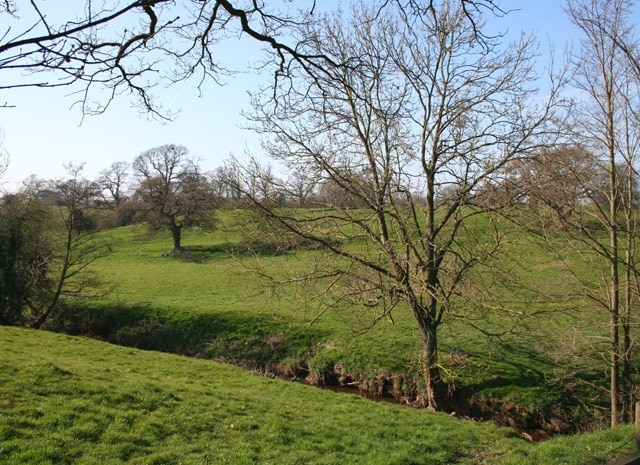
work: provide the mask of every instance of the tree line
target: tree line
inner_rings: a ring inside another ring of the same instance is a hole
[[[319,246],[318,261],[311,269],[286,281],[317,287],[326,307],[370,307],[376,321],[408,310],[420,331],[426,407],[446,411],[449,393],[438,357],[440,328],[450,320],[473,321],[471,312],[515,315],[514,309],[481,293],[482,275],[498,276],[505,233],[498,227],[476,236],[478,217],[505,218],[532,234],[562,260],[571,249],[594,262],[598,277],[566,269],[610,324],[606,349],[612,426],[628,418],[636,379],[631,365],[640,289],[636,259],[637,219],[637,154],[640,149],[640,44],[633,30],[633,0],[566,0],[564,11],[581,32],[580,50],[557,67],[552,61],[541,93],[537,41],[529,35],[508,43],[504,35],[486,32],[483,14],[507,14],[493,1],[454,0],[354,2],[348,11],[317,13],[315,4],[298,14],[272,10],[256,1],[239,6],[226,1],[170,2],[155,0],[104,9],[56,29],[32,2],[39,17],[24,36],[4,36],[0,49],[0,69],[25,67],[62,72],[61,85],[86,83],[81,100],[86,111],[104,111],[111,99],[97,109],[86,108],[90,89],[102,83],[114,97],[128,88],[146,110],[166,118],[154,101],[146,78],[168,59],[173,67],[165,79],[175,83],[198,75],[215,79],[223,70],[215,60],[215,46],[231,26],[268,47],[264,56],[274,71],[272,82],[252,95],[252,110],[246,114],[251,128],[263,136],[263,152],[279,165],[278,173],[256,158],[231,160],[212,174],[203,173],[184,147],[170,145],[148,150],[129,164],[116,163],[91,184],[92,200],[65,201],[59,186],[51,189],[67,239],[58,285],[48,283],[48,300],[56,301],[86,260],[68,266],[89,230],[87,206],[114,209],[118,224],[139,220],[172,231],[174,253],[181,252],[181,230],[192,225],[213,226],[212,209],[238,205],[253,211],[268,227]],[[42,193],[5,195],[2,208],[37,208],[41,208]],[[109,20],[125,15],[138,19],[139,30],[124,30],[115,42],[109,36]],[[36,324],[48,315],[48,306],[24,292],[13,298],[35,313]],[[46,280],[49,261],[24,273],[29,279]],[[0,6],[0,13],[17,21],[16,6],[10,1]],[[30,35],[38,26],[46,31],[42,37]],[[182,6],[187,14],[178,17],[172,8]],[[47,82],[35,80],[25,85],[48,86]],[[136,183],[125,190],[130,172]],[[39,254],[25,249],[27,261]],[[6,234],[8,244],[18,244],[11,234]],[[18,263],[18,258],[8,256],[6,263]],[[39,228],[30,220],[23,227]]]

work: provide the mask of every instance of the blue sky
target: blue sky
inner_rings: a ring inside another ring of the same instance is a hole
[[[115,161],[131,161],[140,153],[150,148],[169,143],[185,145],[194,157],[200,158],[205,169],[210,170],[220,166],[231,153],[241,158],[247,150],[260,156],[260,144],[257,136],[241,127],[244,123],[240,111],[250,109],[247,91],[255,89],[261,79],[248,73],[226,78],[224,87],[210,82],[206,84],[200,97],[194,83],[181,84],[162,91],[161,98],[164,106],[180,112],[172,123],[162,124],[145,117],[124,98],[115,101],[105,114],[82,118],[79,108],[72,107],[75,99],[70,93],[71,89],[27,89],[13,90],[0,98],[17,107],[0,110],[0,126],[4,132],[4,149],[9,152],[11,159],[7,172],[0,182],[0,187],[12,188],[32,174],[44,180],[64,176],[63,163],[85,163],[86,175],[92,178]],[[515,10],[504,18],[495,20],[500,29],[508,28],[513,35],[519,31],[536,32],[543,46],[552,41],[558,53],[573,36],[577,42],[577,31],[562,12],[562,0],[502,0],[502,8]],[[221,62],[240,69],[260,56],[259,46],[248,40],[226,42],[221,54]],[[547,64],[543,57],[541,65]]]

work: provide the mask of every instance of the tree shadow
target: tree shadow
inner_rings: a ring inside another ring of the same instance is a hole
[[[230,255],[233,245],[231,244],[218,244],[214,245],[203,245],[187,246],[178,254],[170,254],[181,261],[199,263],[204,263],[215,259],[222,255]]]

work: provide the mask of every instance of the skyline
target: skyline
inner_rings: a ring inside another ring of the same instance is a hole
[[[92,179],[97,177],[100,171],[119,161],[132,161],[137,155],[151,148],[170,143],[186,146],[193,157],[200,158],[204,171],[213,170],[232,154],[242,158],[246,151],[263,158],[258,135],[242,128],[244,120],[239,113],[250,110],[248,91],[254,90],[271,75],[259,77],[244,72],[225,78],[223,87],[209,81],[203,85],[201,98],[192,82],[178,84],[160,92],[158,97],[166,109],[181,110],[173,121],[165,124],[150,119],[131,106],[126,96],[119,96],[104,114],[83,117],[79,109],[71,106],[76,99],[68,95],[74,88],[43,89],[37,88],[13,89],[1,97],[16,108],[0,109],[0,127],[4,133],[3,148],[10,154],[10,162],[6,173],[0,181],[0,189],[12,190],[31,175],[44,179],[64,177],[64,163],[85,163],[85,175]],[[505,0],[500,5],[506,10],[518,9],[501,18],[490,19],[500,31],[508,28],[510,38],[522,32],[536,32],[544,55],[548,53],[547,40],[553,44],[558,55],[577,31],[562,10],[562,1],[548,0],[526,4],[517,0]],[[260,58],[260,45],[248,39],[240,39],[235,41],[226,40],[220,52],[220,62],[235,69],[244,69]],[[548,56],[540,56],[539,66],[546,66]]]

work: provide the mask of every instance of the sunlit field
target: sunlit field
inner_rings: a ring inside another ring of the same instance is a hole
[[[514,234],[502,259],[502,268],[510,270],[510,280],[483,284],[519,318],[503,312],[446,321],[440,333],[440,358],[447,381],[457,395],[452,415],[436,414],[417,408],[421,394],[420,337],[412,316],[401,307],[371,328],[370,312],[347,308],[326,310],[310,299],[307,290],[289,286],[274,288],[256,270],[275,274],[312,265],[317,250],[254,254],[247,251],[238,212],[221,212],[216,232],[188,231],[182,241],[187,251],[181,258],[168,254],[172,242],[167,234],[150,236],[140,227],[126,227],[101,232],[97,239],[109,241],[114,252],[92,265],[103,294],[98,300],[65,302],[64,312],[48,326],[52,330],[93,337],[107,342],[3,327],[3,382],[0,460],[7,463],[394,463],[568,463],[602,463],[633,450],[631,427],[606,430],[606,415],[599,410],[605,403],[606,365],[587,349],[567,352],[587,336],[605,336],[607,316],[580,297],[543,300],[543,292],[559,296],[573,286],[558,258],[521,236]],[[395,400],[377,403],[351,394],[336,393],[301,384],[340,385]],[[519,291],[509,287],[525,281],[529,287]],[[575,434],[548,439],[567,431]],[[532,445],[527,439],[547,439]],[[599,434],[583,433],[604,428]]]

